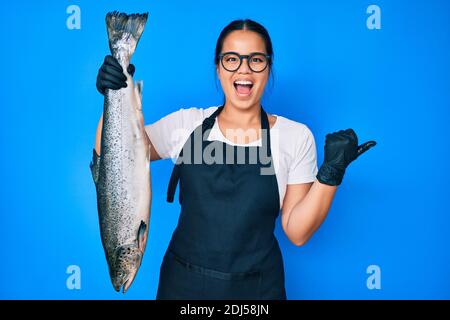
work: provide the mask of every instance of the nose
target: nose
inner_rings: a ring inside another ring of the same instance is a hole
[[[242,60],[242,62],[238,70],[236,71],[239,73],[244,73],[242,74],[250,73],[251,71],[250,67],[249,69],[248,59],[250,58],[246,57],[243,57]]]

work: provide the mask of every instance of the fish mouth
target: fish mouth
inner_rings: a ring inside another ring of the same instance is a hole
[[[132,284],[134,280],[135,276],[133,275],[134,276],[130,279],[126,280],[124,284],[123,285],[123,294],[125,294]]]
[[[135,272],[129,276],[121,282],[117,283],[114,283],[114,289],[118,292],[120,292],[122,288],[122,293],[125,294],[132,284],[136,276],[136,272]]]
[[[111,269],[111,279],[114,289],[118,292],[122,291],[125,294],[132,284],[136,276],[142,261],[142,252],[139,248],[134,245],[126,245],[118,248],[116,252],[116,258],[113,265]]]

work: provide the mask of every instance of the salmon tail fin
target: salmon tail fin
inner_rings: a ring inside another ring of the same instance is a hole
[[[144,29],[148,17],[148,13],[138,14],[131,14],[121,13],[117,11],[109,12],[106,16],[106,20],[110,50],[116,59],[123,58],[128,58],[128,61],[135,50],[135,49]]]

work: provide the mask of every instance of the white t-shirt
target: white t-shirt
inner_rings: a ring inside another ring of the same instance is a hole
[[[282,206],[284,197],[286,192],[287,184],[297,184],[313,182],[318,171],[317,166],[317,152],[313,134],[306,125],[275,114],[271,114],[277,117],[275,124],[270,128],[272,160],[277,179],[280,199],[280,209]],[[207,108],[182,108],[167,115],[154,123],[145,126],[146,131],[157,152],[162,159],[171,158],[175,162],[182,148],[194,129],[202,123],[204,119],[211,115],[219,106],[214,106]],[[245,146],[261,146],[262,140],[260,139],[247,144],[238,144],[227,139],[219,128],[216,117],[214,124],[207,139],[208,141],[218,140],[232,145]]]

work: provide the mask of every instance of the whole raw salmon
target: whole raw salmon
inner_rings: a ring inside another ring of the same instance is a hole
[[[128,14],[116,12],[107,13],[106,20],[110,48],[112,54],[120,63],[127,78],[127,87],[116,90],[107,89],[105,94],[100,156],[94,151],[93,160],[90,165],[97,192],[97,200],[101,237],[107,260],[112,284],[117,292],[122,288],[125,293],[132,283],[141,264],[148,236],[151,202],[150,161],[149,139],[144,128],[141,94],[142,84],[138,82],[135,84],[132,78],[126,71],[133,53],[144,29],[148,14]]]

